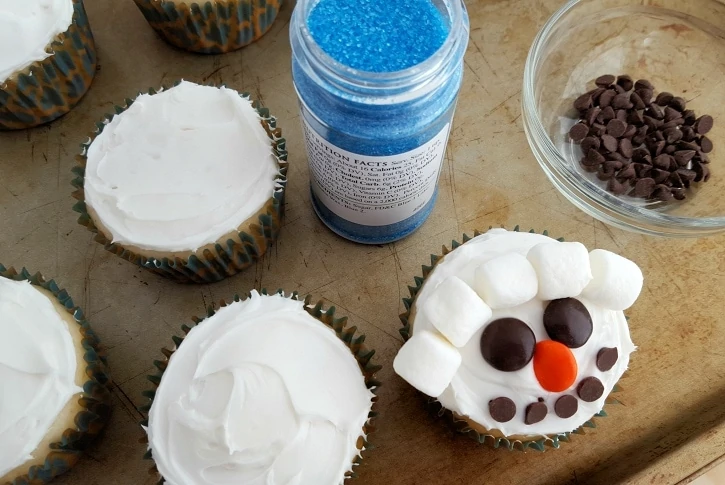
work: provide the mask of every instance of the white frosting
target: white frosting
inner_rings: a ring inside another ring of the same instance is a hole
[[[75,394],[83,391],[75,383],[77,361],[72,337],[66,323],[58,313],[49,299],[26,282],[18,282],[0,276],[0,362],[0,477],[34,457],[33,453],[41,442],[61,411]]]
[[[233,231],[262,208],[274,194],[279,167],[272,151],[271,142],[250,102],[231,89],[204,86],[183,82],[175,87],[155,95],[141,94],[127,110],[113,119],[88,148],[85,178],[85,198],[115,242],[133,245],[142,249],[162,251],[194,251]]]
[[[536,378],[532,362],[518,372],[500,372],[486,362],[481,354],[480,339],[485,327],[476,332],[465,347],[461,348],[462,364],[447,388],[438,398],[444,407],[467,417],[489,429],[497,429],[506,435],[548,435],[575,430],[603,408],[606,397],[627,368],[630,355],[635,349],[630,337],[627,322],[623,313],[601,307],[582,297],[577,297],[588,309],[593,321],[593,333],[585,345],[571,350],[578,364],[578,375],[573,385],[565,392],[555,393],[544,390]],[[419,309],[422,303],[426,302],[438,284],[451,275],[456,275],[470,285],[474,284],[476,268],[487,261],[501,255],[514,252],[525,256],[531,248],[537,244],[555,240],[539,234],[511,232],[501,229],[494,229],[471,240],[445,256],[428,277],[416,300],[413,334],[424,330],[435,331],[435,327]],[[534,332],[537,342],[550,339],[543,324],[543,315],[547,302],[535,298],[516,307],[504,309],[494,309],[491,321],[506,317],[516,318],[526,323]],[[493,420],[488,409],[489,401],[499,397],[511,398],[516,405],[516,416],[511,420],[503,424]],[[595,402],[585,402],[577,397],[576,388],[580,381],[591,376],[598,378],[604,384],[604,394]],[[554,413],[554,405],[557,399],[566,393],[578,398],[578,412],[569,418],[563,420]],[[526,425],[524,419],[526,407],[542,397],[550,411],[538,424]],[[596,356],[602,347],[616,347],[620,356],[612,369],[603,373],[596,367]]]
[[[56,36],[67,31],[72,22],[74,8],[72,0],[0,0],[0,84],[6,81],[12,74],[25,68],[35,62],[44,60],[51,55],[49,47]]]
[[[356,444],[372,406],[372,392],[366,388],[363,375],[352,353],[332,331],[305,311],[302,303],[279,295],[262,296],[253,291],[252,298],[225,307],[193,329],[171,358],[155,396],[149,417],[149,443],[156,465],[168,485],[339,485],[359,453]]]

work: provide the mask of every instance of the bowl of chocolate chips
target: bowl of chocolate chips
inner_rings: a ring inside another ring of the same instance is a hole
[[[571,0],[552,16],[536,37],[525,66],[522,104],[524,127],[533,153],[552,183],[575,205],[595,218],[617,227],[654,235],[691,238],[725,231],[725,0]]]

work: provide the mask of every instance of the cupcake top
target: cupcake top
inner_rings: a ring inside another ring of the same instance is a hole
[[[33,458],[33,454],[62,410],[74,395],[83,391],[75,382],[77,361],[73,339],[66,322],[56,310],[51,300],[26,281],[15,281],[0,276],[0,371],[0,463],[0,477]]]
[[[48,48],[57,35],[66,32],[71,25],[74,9],[73,0],[0,0],[0,84],[6,81],[12,74],[25,68],[34,62],[41,61],[52,55]]]
[[[173,485],[215,485],[230,484],[263,485],[340,485],[360,451],[357,445],[372,406],[372,392],[366,388],[363,375],[351,351],[330,328],[307,313],[303,302],[277,295],[263,297],[254,291],[249,299],[226,306],[191,330],[171,357],[155,395],[150,411],[147,431],[153,458],[166,483]]]
[[[114,242],[157,251],[194,251],[232,232],[261,209],[279,187],[275,181],[279,168],[270,139],[250,101],[231,89],[196,85],[189,82],[182,82],[175,87],[154,95],[141,94],[128,109],[113,118],[88,148],[84,187],[86,203],[94,220]]]
[[[491,430],[498,430],[506,436],[542,436],[573,431],[601,411],[608,395],[627,368],[631,352],[635,350],[623,310],[632,305],[640,293],[643,282],[642,273],[635,263],[608,251],[596,250],[589,253],[581,243],[560,242],[543,235],[494,229],[467,242],[445,256],[428,276],[416,298],[412,315],[412,335],[393,362],[396,372],[418,389],[438,399],[444,407]]]

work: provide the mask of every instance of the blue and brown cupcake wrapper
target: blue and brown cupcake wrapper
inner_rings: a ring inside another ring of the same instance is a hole
[[[336,317],[336,311],[335,306],[325,310],[321,301],[313,305],[311,296],[307,296],[304,301],[304,308],[309,314],[334,331],[338,338],[349,348],[356,360],[363,375],[366,387],[374,394],[372,407],[358,443],[359,454],[354,458],[352,471],[347,474],[346,478],[356,478],[357,474],[355,470],[361,463],[367,451],[374,448],[367,438],[376,430],[372,421],[379,415],[375,410],[377,399],[377,389],[381,386],[381,382],[377,380],[375,374],[381,369],[380,365],[373,364],[371,360],[376,352],[367,348],[364,343],[365,335],[356,335],[357,327],[347,327],[347,317]],[[171,336],[174,346],[170,349],[164,347],[161,351],[164,356],[162,360],[154,360],[153,364],[157,369],[157,374],[146,376],[152,384],[154,389],[142,392],[149,402],[145,405],[138,408],[145,417],[140,423],[143,428],[148,427],[148,414],[152,406],[156,393],[172,355],[183,343],[185,337]],[[195,327],[216,313],[215,307],[210,306],[205,317],[201,318],[192,318],[192,325],[182,325],[182,330],[185,336]],[[154,465],[149,472],[159,476],[158,485],[162,485],[165,482]],[[235,294],[232,303],[239,302],[252,296],[248,293],[245,299]],[[148,460],[153,460],[152,452],[149,448],[143,457]],[[290,294],[290,299],[299,300],[297,292]],[[148,437],[145,433],[140,442],[148,444]],[[223,299],[218,307],[222,308],[228,305]],[[268,295],[267,290],[263,289],[260,294]],[[282,290],[278,290],[276,294],[285,295]]]
[[[437,399],[424,395],[428,409],[435,416],[441,419],[455,431],[468,436],[479,443],[487,445],[493,448],[503,448],[508,450],[529,451],[527,450],[544,451],[548,448],[558,449],[562,442],[569,442],[574,434],[580,435],[585,434],[587,429],[596,428],[595,418],[599,418],[607,416],[605,409],[598,413],[580,427],[572,432],[568,432],[545,436],[539,436],[534,439],[524,439],[503,437],[498,434],[482,432],[481,430],[473,428],[467,419],[443,407]],[[431,255],[431,265],[422,265],[422,277],[414,277],[415,286],[407,286],[411,297],[402,299],[406,310],[399,317],[403,327],[398,331],[406,342],[411,337],[411,320],[412,310],[417,296],[429,275],[443,258],[462,244],[454,240],[450,249],[443,245],[441,255]],[[610,394],[606,400],[606,404],[620,403]],[[616,384],[611,393],[618,392],[622,390],[620,385]],[[465,234],[462,239],[464,244],[473,238]],[[476,230],[473,237],[483,234]],[[520,232],[520,227],[516,226],[513,231]],[[543,231],[543,235],[549,236],[548,231]],[[537,232],[532,229],[530,233]],[[564,241],[560,237],[558,241]]]
[[[188,51],[205,54],[221,54],[241,48],[259,39],[270,29],[277,16],[283,0],[217,0],[196,3],[172,0],[134,0],[151,27],[168,43]]]
[[[121,114],[133,104],[134,100],[126,99],[124,107],[115,107],[115,114],[106,115],[103,121],[98,123],[95,131],[89,135],[89,140],[81,145],[82,151],[77,157],[78,165],[72,169],[77,176],[71,183],[78,189],[72,193],[78,201],[72,209],[80,214],[78,222],[96,235],[95,240],[103,245],[105,249],[124,259],[160,275],[182,283],[209,283],[216,282],[244,270],[262,258],[268,249],[276,240],[280,231],[284,214],[284,202],[288,168],[286,143],[274,117],[270,115],[269,110],[255,103],[255,108],[261,119],[261,123],[272,141],[273,152],[280,168],[276,180],[275,192],[249,226],[249,230],[238,232],[235,236],[222,243],[218,241],[213,245],[213,250],[207,248],[198,251],[187,258],[172,257],[156,258],[137,254],[121,244],[112,242],[97,228],[86,207],[84,191],[84,181],[88,149],[93,141],[116,115]],[[249,94],[243,92],[242,97],[249,100]],[[156,94],[157,90],[149,89],[148,94]]]
[[[84,353],[86,382],[82,385],[83,393],[78,399],[78,403],[83,409],[74,418],[75,427],[64,430],[60,441],[51,444],[42,466],[31,466],[26,474],[15,479],[7,485],[35,485],[44,484],[69,470],[78,461],[89,444],[93,442],[108,422],[111,409],[110,378],[108,373],[106,357],[98,338],[91,328],[81,309],[76,306],[66,291],[58,286],[54,280],[46,281],[40,273],[31,274],[24,268],[19,272],[12,268],[7,268],[0,263],[0,277],[18,281],[26,281],[51,293],[79,325]]]
[[[24,129],[48,123],[64,115],[74,108],[89,89],[95,75],[97,60],[94,40],[82,0],[73,0],[74,10],[72,23],[67,31],[57,36],[48,48],[53,53],[47,59],[35,62],[26,68],[11,75],[4,83],[0,83],[0,130]]]

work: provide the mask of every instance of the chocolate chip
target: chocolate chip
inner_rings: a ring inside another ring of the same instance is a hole
[[[617,77],[617,84],[627,91],[633,90],[632,89],[634,85],[633,79],[628,75],[621,75]]]
[[[655,102],[661,106],[668,106],[674,97],[674,95],[670,93],[666,92],[663,92],[659,93],[655,100]]]
[[[617,152],[613,152],[608,154],[604,157],[610,160],[610,161],[614,161],[619,162],[615,165],[617,170],[621,168],[626,165],[629,165],[631,162],[631,160],[623,156]]]
[[[582,160],[582,164],[589,167],[595,167],[605,162],[605,157],[594,149],[590,149],[587,153],[585,158]]]
[[[619,153],[623,155],[626,158],[632,158],[633,152],[633,148],[631,140],[627,138],[622,138],[619,143]]]
[[[652,89],[644,88],[636,88],[636,85],[635,87],[636,89],[635,92],[641,99],[646,106],[648,106],[651,104],[653,96],[653,91]]]
[[[582,140],[580,145],[583,153],[587,153],[591,149],[597,150],[602,145],[599,138],[589,136]]]
[[[671,155],[676,151],[676,146],[674,145],[667,145],[665,148],[664,153]],[[670,164],[671,170],[677,169],[676,168],[676,166],[673,166],[672,161]]]
[[[667,106],[664,110],[664,118],[666,122],[682,118],[682,116],[680,112],[679,112],[675,109],[669,106]]]
[[[627,110],[625,109],[618,109],[620,110],[616,111],[616,119],[618,119],[626,123],[627,121]]]
[[[682,139],[682,133],[679,129],[675,128],[669,128],[664,131],[664,135],[668,144],[673,144]]]
[[[712,129],[713,125],[713,118],[708,115],[704,115],[697,120],[694,127],[695,131],[700,135],[704,135],[708,133]]]
[[[618,147],[618,143],[617,139],[610,135],[606,134],[601,137],[601,145],[609,152],[615,152]]]
[[[643,110],[647,107],[645,103],[637,92],[633,92],[632,94],[631,92],[630,100],[633,105],[634,109],[639,110]]]
[[[696,171],[685,168],[679,168],[676,172],[684,183],[686,187],[689,186],[689,182],[694,181],[697,176]]]
[[[695,150],[679,150],[674,153],[674,157],[676,161],[679,166],[683,166],[687,165],[690,161],[695,156],[696,152]]]
[[[600,118],[602,123],[606,123],[616,117],[616,114],[614,110],[611,106],[607,106],[607,107],[601,110]]]
[[[698,152],[694,158],[695,161],[698,161],[704,164],[708,164],[710,161],[708,155],[702,152],[703,151],[698,151]]]
[[[658,141],[665,141],[665,137],[663,132],[659,129],[650,135],[650,136],[653,140]]]
[[[601,381],[595,377],[587,377],[580,382],[577,388],[577,391],[579,398],[586,402],[593,402],[599,399],[603,395],[604,387]]]
[[[607,89],[599,87],[587,93],[592,97],[593,102],[596,104],[597,103],[600,96]]]
[[[548,413],[548,409],[545,403],[539,401],[528,405],[525,411],[525,424],[529,425],[534,424],[540,422],[545,418]]]
[[[581,112],[586,112],[589,108],[593,106],[593,101],[591,95],[585,94],[575,100],[574,105],[575,109]]]
[[[584,119],[584,120],[589,126],[593,125],[596,121],[602,110],[598,106],[594,106],[588,110]]]
[[[685,200],[686,198],[686,194],[684,189],[680,188],[674,188],[673,187],[672,192],[674,199],[679,200],[677,201]]]
[[[595,123],[594,123],[589,131],[589,134],[593,136],[601,137],[602,135],[606,133],[606,128],[603,124]]]
[[[503,423],[510,421],[516,415],[516,405],[510,398],[504,397],[499,397],[489,401],[489,411],[493,420]]]
[[[627,92],[618,94],[613,98],[612,102],[612,106],[616,109],[627,109],[630,104],[630,96]]]
[[[686,110],[683,112],[683,116],[685,124],[690,125],[694,125],[694,124],[697,120],[696,113],[692,110]]]
[[[619,94],[625,93],[626,91],[623,87],[617,84],[616,84],[611,87]]]
[[[640,89],[645,89],[652,90],[655,88],[654,87],[650,81],[643,79],[641,79],[635,82],[635,89],[639,90]]]
[[[503,318],[494,321],[487,325],[482,334],[480,342],[481,351],[484,358],[495,369],[505,372],[510,372],[518,370],[526,366],[532,360],[536,341],[534,334],[530,327],[520,320],[513,318]]]
[[[609,179],[607,186],[608,190],[616,195],[621,195],[627,192],[627,186],[621,182],[615,177]]]
[[[664,202],[669,201],[673,199],[673,195],[670,188],[667,185],[661,184],[656,186],[653,192],[652,197],[659,200]]]
[[[613,75],[602,75],[595,80],[595,84],[598,86],[603,87],[608,87],[615,83],[616,79],[617,78]]]
[[[640,162],[640,163],[647,159],[650,155],[648,150],[645,148],[641,147],[634,150],[633,149],[632,160],[635,162]]]
[[[658,120],[663,120],[665,116],[665,112],[664,111],[660,106],[656,104],[651,104],[653,105],[650,105],[647,111],[651,117],[652,117]]]
[[[614,348],[604,348],[600,349],[597,355],[596,360],[596,365],[599,370],[603,372],[609,371],[614,365],[618,359],[618,350],[615,346]]]
[[[650,178],[642,178],[636,182],[634,190],[637,197],[645,198],[649,198],[652,194],[656,185],[654,179]]]
[[[713,144],[711,140],[707,137],[705,136],[704,135],[700,141],[702,153],[708,153],[712,152],[713,148]]]
[[[671,156],[666,154],[662,154],[658,156],[653,160],[653,166],[662,170],[666,170],[669,169],[670,163],[670,158]]]
[[[634,164],[632,164],[623,168],[617,175],[618,179],[625,179],[627,180],[632,179],[636,177],[636,174]]]
[[[666,122],[662,125],[662,129],[664,130],[672,128],[676,128],[683,124],[683,119],[681,118],[677,118],[670,121]]]
[[[568,395],[563,395],[557,399],[554,406],[555,414],[562,419],[566,419],[571,417],[577,412],[578,408],[578,400],[574,396]]]
[[[625,132],[627,128],[627,124],[616,118],[607,123],[606,130],[607,128],[607,133],[617,138],[621,137]]]
[[[631,124],[638,127],[644,124],[643,110],[636,110],[629,113],[627,121]]]
[[[656,168],[651,171],[650,177],[654,180],[656,184],[660,184],[664,182],[669,179],[670,172],[666,170],[656,169]]]
[[[670,174],[668,179],[669,185],[670,183],[673,188],[680,188],[684,187],[684,184],[681,178],[677,172],[676,171],[671,173]]]
[[[609,89],[600,95],[599,102],[600,107],[604,109],[609,106],[614,98],[618,93],[614,90]]]
[[[593,330],[592,319],[587,309],[580,301],[573,298],[554,299],[549,303],[544,311],[543,320],[546,331],[550,338],[571,348],[578,348],[582,346],[587,342],[591,335]]]
[[[691,150],[696,151],[700,149],[700,148],[696,143],[689,141],[691,142],[680,141],[677,145],[679,149],[686,150]]]
[[[569,134],[570,138],[575,142],[581,142],[585,138],[586,138],[589,132],[589,128],[583,123],[577,123],[570,129]]]
[[[669,106],[676,110],[680,112],[684,112],[686,109],[686,101],[681,97],[675,97],[670,101]]]
[[[616,170],[614,166],[613,166],[611,162],[604,162],[599,168],[598,173],[597,171],[597,176],[600,180],[605,181],[610,180],[615,174]]]
[[[662,126],[662,121],[656,119],[648,115],[646,115],[643,117],[645,125],[648,127],[648,131],[653,132]]]
[[[703,181],[707,182],[710,176],[710,172],[708,166],[698,163],[693,163],[692,169],[696,174],[695,179],[694,177],[694,182],[699,182]]]
[[[624,138],[629,138],[629,139],[633,138],[637,131],[637,128],[633,125],[629,124],[626,131],[625,132],[622,136]]]

